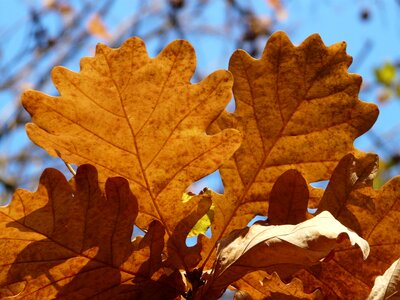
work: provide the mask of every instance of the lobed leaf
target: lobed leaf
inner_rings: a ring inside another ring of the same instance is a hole
[[[52,169],[45,170],[41,177],[38,189],[35,194],[21,189],[16,192],[9,206],[0,208],[0,250],[2,254],[0,273],[0,298],[25,299],[87,299],[93,297],[97,299],[124,299],[128,297],[139,299],[143,295],[153,295],[152,299],[161,299],[164,294],[172,300],[182,293],[183,285],[182,278],[176,274],[167,275],[162,271],[161,259],[164,231],[160,223],[156,221],[151,224],[146,235],[131,242],[131,236],[138,209],[136,199],[130,191],[128,183],[124,178],[109,178],[105,185],[105,195],[100,189],[97,179],[97,172],[93,166],[84,165],[79,167],[73,183],[68,183],[59,171]],[[162,293],[153,287],[160,287],[164,289]]]
[[[240,292],[246,292],[248,299],[256,300],[277,299],[301,299],[318,300],[323,299],[320,291],[316,290],[311,293],[305,293],[303,289],[303,284],[299,279],[295,278],[288,283],[284,283],[275,272],[270,275],[266,272],[262,271],[249,273],[233,284]]]
[[[148,57],[143,41],[138,38],[130,38],[118,49],[113,50],[99,43],[94,58],[82,59],[80,72],[76,73],[61,67],[54,68],[52,75],[53,82],[60,93],[60,97],[52,97],[36,91],[26,91],[22,98],[24,107],[31,114],[33,123],[26,125],[27,132],[31,140],[54,156],[59,156],[69,163],[81,164],[90,163],[98,169],[101,182],[111,176],[121,176],[127,179],[133,192],[139,200],[139,214],[137,222],[139,227],[146,228],[152,220],[159,220],[164,226],[168,237],[172,238],[180,219],[195,209],[203,197],[195,198],[185,204],[181,203],[182,194],[191,183],[213,172],[240,146],[241,135],[236,129],[227,129],[213,135],[206,135],[206,129],[221,113],[231,98],[232,77],[228,71],[218,70],[196,85],[189,82],[194,72],[196,60],[192,46],[187,41],[176,41],[170,44],[154,60]],[[200,259],[196,251],[181,253],[174,252],[176,247],[168,247],[169,255],[178,267],[189,269]],[[190,257],[197,257],[190,261],[185,258],[188,253]],[[185,228],[186,235],[193,228]]]
[[[207,299],[217,299],[229,285],[251,272],[261,270],[271,273],[276,271],[280,277],[287,278],[301,268],[316,264],[338,246],[338,241],[347,236],[352,246],[357,244],[361,250],[365,260],[369,253],[369,244],[355,233],[349,230],[339,222],[328,212],[323,212],[317,216],[297,225],[287,225],[267,226],[259,224],[255,224],[248,228],[236,231],[220,241],[217,250],[217,259],[211,274],[202,290],[202,298]]]
[[[185,297],[215,299],[231,284],[244,287],[243,297],[272,297],[313,299],[322,295],[314,291],[319,288],[325,298],[366,299],[376,276],[383,273],[400,254],[399,178],[394,179],[377,191],[372,189],[372,182],[377,170],[377,156],[364,154],[353,147],[353,141],[371,127],[377,116],[376,106],[358,100],[361,77],[347,72],[352,58],[345,53],[345,42],[326,47],[318,35],[312,35],[299,46],[295,47],[284,33],[278,32],[269,39],[261,59],[255,60],[240,49],[232,55],[229,68],[235,78],[233,89],[237,109],[233,115],[223,111],[231,96],[232,76],[227,71],[217,71],[198,84],[189,83],[195,69],[195,56],[191,45],[184,41],[172,42],[154,59],[149,58],[143,42],[137,38],[128,39],[118,50],[99,45],[95,57],[82,59],[80,72],[75,73],[63,68],[54,68],[52,78],[61,96],[53,97],[32,90],[23,94],[23,104],[32,117],[33,123],[27,125],[28,136],[54,156],[79,165],[91,163],[99,170],[99,183],[94,167],[81,166],[74,181],[69,183],[56,170],[46,170],[36,193],[18,191],[9,207],[0,209],[0,248],[4,255],[0,272],[0,297],[42,298],[157,299],[178,297],[186,291],[179,270],[184,268],[191,288]],[[225,187],[225,195],[209,192],[194,196],[183,193],[192,182],[219,168]],[[355,248],[339,243],[347,234],[352,244],[359,243],[365,258],[369,250],[368,245],[356,232],[371,244],[371,255],[364,264]],[[308,182],[330,179],[330,183],[321,200],[319,192],[309,187]],[[211,223],[211,239],[200,234],[196,246],[187,247],[187,235],[205,231]],[[254,216],[268,214],[269,227],[259,224],[243,229]],[[130,234],[134,223],[147,231],[145,237],[130,241]],[[314,219],[307,211],[307,203],[320,206]],[[212,267],[218,242],[216,262],[210,274],[202,271]],[[307,286],[304,290],[300,280],[292,277],[294,273]],[[280,278],[293,280],[287,286]]]
[[[377,118],[378,111],[375,105],[362,102],[358,99],[361,77],[347,72],[352,60],[346,53],[344,42],[327,47],[323,43],[318,35],[312,35],[299,46],[294,46],[282,31],[271,36],[260,59],[256,60],[242,50],[235,51],[231,58],[229,68],[234,77],[233,91],[236,102],[236,110],[233,115],[223,114],[208,130],[215,133],[224,128],[235,127],[242,132],[243,142],[230,160],[222,165],[220,170],[225,189],[225,196],[214,196],[215,213],[215,223],[212,227],[212,238],[203,251],[203,266],[211,267],[213,256],[213,249],[217,241],[235,229],[242,228],[256,215],[266,215],[268,211],[268,202],[272,186],[280,175],[290,169],[297,169],[308,183],[328,179],[341,157],[348,153],[361,154],[353,145],[353,140],[368,130]]]
[[[378,162],[376,155],[368,155],[364,157],[356,158],[351,154],[344,157],[338,165],[333,174],[317,213],[324,213],[323,209],[329,211],[344,225],[355,231],[369,243],[371,250],[368,259],[364,261],[360,259],[354,249],[347,247],[343,247],[337,250],[329,261],[323,262],[320,266],[299,272],[296,276],[302,280],[309,290],[320,288],[326,298],[337,298],[366,299],[374,283],[375,278],[389,268],[391,262],[397,259],[400,255],[400,177],[395,177],[378,190],[374,190],[372,186],[372,179],[376,173]]]

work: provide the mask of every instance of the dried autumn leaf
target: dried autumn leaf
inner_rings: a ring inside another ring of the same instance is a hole
[[[309,200],[309,193],[307,183],[299,172],[295,170],[288,170],[279,177],[273,186],[270,194],[268,216],[268,223],[272,225],[297,224],[306,220],[308,200]]]
[[[285,285],[276,273],[269,274],[263,271],[256,271],[258,272],[249,273],[233,284],[239,291],[245,291],[249,295],[249,299],[256,300],[275,299],[273,300],[286,299],[286,300],[293,299],[303,299],[318,300],[322,299],[322,295],[319,290],[316,290],[310,294],[304,292],[302,283],[299,279],[295,278]]]
[[[61,156],[66,162],[78,164],[91,163],[97,167],[101,181],[113,176],[121,176],[129,180],[132,191],[139,200],[138,226],[145,229],[154,218],[164,225],[168,236],[172,237],[181,218],[196,210],[203,197],[196,197],[183,204],[181,198],[186,188],[193,182],[217,169],[224,160],[228,159],[239,146],[241,141],[240,133],[234,129],[227,129],[215,135],[207,135],[205,131],[209,124],[217,118],[231,98],[232,77],[229,72],[221,70],[213,73],[198,84],[189,83],[195,68],[195,52],[187,41],[176,41],[170,44],[154,60],[148,57],[143,41],[138,38],[130,38],[118,49],[114,50],[99,44],[94,58],[86,58],[81,61],[81,72],[75,73],[61,67],[54,68],[52,75],[53,81],[60,93],[60,97],[51,97],[36,91],[24,92],[23,105],[32,116],[33,124],[28,124],[26,128],[30,139],[54,156]],[[175,265],[182,264],[187,269],[196,264],[199,258],[185,262],[186,253],[177,253],[173,259],[174,247],[169,247],[169,258]],[[185,228],[187,234],[192,228]]]
[[[382,300],[391,299],[393,300],[400,299],[400,261],[396,260],[385,272],[382,276],[378,276],[375,280],[374,286],[370,294],[366,300]]]
[[[334,172],[321,203],[318,213],[323,209],[329,211],[344,225],[354,230],[368,242],[371,249],[369,257],[366,261],[361,260],[353,248],[342,247],[336,251],[333,257],[328,262],[322,262],[320,266],[299,272],[296,276],[302,280],[305,286],[310,289],[321,288],[325,298],[331,299],[366,299],[374,283],[375,278],[389,268],[391,262],[397,259],[400,255],[400,177],[394,178],[378,190],[374,190],[372,186],[372,179],[376,173],[378,161],[376,155],[367,155],[358,159],[351,155],[347,155],[340,162]]]
[[[282,173],[290,169],[296,169],[303,175],[307,182],[312,182],[329,179],[333,170],[342,156],[348,153],[360,154],[353,146],[353,140],[368,130],[377,118],[378,111],[375,105],[362,102],[358,99],[361,77],[347,72],[352,60],[346,53],[344,42],[327,47],[323,43],[318,35],[313,35],[308,38],[298,47],[294,46],[282,31],[271,35],[260,60],[256,60],[240,49],[231,56],[229,68],[235,78],[233,89],[237,109],[233,115],[224,114],[209,128],[209,132],[217,132],[222,128],[235,127],[243,133],[243,142],[232,158],[221,166],[220,170],[225,189],[225,197],[214,196],[215,213],[212,239],[203,251],[204,260],[203,265],[211,266],[213,248],[217,241],[235,229],[244,227],[256,215],[266,215],[268,211],[268,199],[273,184]]]
[[[333,173],[328,186],[324,193],[318,208],[318,213],[327,210],[331,212],[334,216],[339,217],[349,226],[355,230],[356,224],[349,224],[349,215],[345,217],[344,212],[346,209],[347,202],[351,193],[356,189],[368,186],[372,186],[373,180],[378,171],[379,163],[379,159],[377,155],[373,154],[368,154],[357,160],[351,153],[342,158]]]
[[[290,276],[300,268],[313,265],[317,263],[337,247],[338,241],[347,236],[351,246],[357,244],[361,250],[363,258],[367,258],[369,251],[368,243],[355,233],[349,230],[339,222],[328,212],[323,212],[317,216],[297,225],[287,225],[267,226],[255,223],[252,227],[236,231],[219,242],[217,250],[217,259],[211,274],[202,290],[202,298],[207,299],[217,299],[228,286],[250,272],[263,270],[269,273],[276,272],[283,278]]]
[[[138,209],[136,200],[130,191],[128,183],[124,178],[112,178],[106,181],[105,196],[98,186],[96,170],[91,166],[85,165],[79,167],[73,184],[69,184],[59,170],[47,169],[41,177],[38,190],[34,193],[23,190],[17,190],[9,207],[0,207],[0,250],[2,254],[0,273],[0,298],[16,295],[11,299],[52,299],[56,298],[77,299],[87,299],[91,297],[98,299],[124,299],[128,297],[139,299],[141,294],[154,293],[153,299],[163,299],[155,287],[162,286],[166,295],[173,299],[181,293],[182,280],[178,281],[175,273],[169,277],[161,270],[161,253],[163,249],[164,230],[156,220],[150,227],[146,235],[131,242],[131,235]]]

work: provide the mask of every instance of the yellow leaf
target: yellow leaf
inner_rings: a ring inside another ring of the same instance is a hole
[[[375,71],[375,76],[378,83],[382,84],[385,86],[391,86],[393,83],[396,77],[396,68],[393,64],[386,62],[384,65],[379,68],[377,68],[373,71]]]
[[[211,224],[213,219],[214,212],[214,208],[211,204],[211,206],[208,212],[201,218],[198,221],[192,229],[189,234],[188,237],[199,236],[197,235],[203,234],[207,231]]]
[[[52,78],[61,95],[57,97],[52,97],[36,91],[28,91],[23,94],[23,105],[32,116],[33,124],[28,124],[26,128],[30,139],[54,156],[60,156],[65,162],[78,164],[91,163],[98,169],[100,181],[112,176],[121,176],[128,179],[131,188],[139,203],[139,213],[137,224],[140,228],[146,228],[152,220],[159,220],[165,227],[167,236],[172,237],[178,224],[182,227],[181,218],[194,213],[200,218],[207,212],[206,204],[201,206],[204,211],[196,209],[204,197],[198,196],[185,203],[181,200],[186,188],[195,181],[213,172],[234,153],[241,143],[241,134],[236,129],[227,129],[214,135],[206,135],[206,128],[221,114],[231,97],[232,76],[226,71],[216,71],[199,83],[193,85],[189,81],[193,75],[196,63],[194,50],[187,41],[176,41],[170,44],[154,60],[148,57],[143,41],[137,38],[131,38],[124,43],[121,48],[114,50],[99,44],[94,58],[84,58],[81,62],[81,70],[78,74],[58,66],[53,70]],[[194,259],[190,254],[180,253],[182,264],[192,265],[198,262],[185,262],[185,259]],[[191,220],[184,229],[187,235],[194,225]]]
[[[379,113],[375,105],[362,102],[357,98],[361,82],[360,76],[347,73],[352,60],[346,53],[344,42],[327,47],[323,43],[318,35],[312,35],[299,46],[294,46],[282,31],[271,36],[260,59],[256,60],[242,50],[236,51],[231,58],[229,68],[235,79],[233,89],[237,109],[233,115],[225,113],[208,130],[214,133],[223,128],[237,127],[243,133],[243,141],[241,146],[231,159],[221,167],[220,171],[225,188],[225,196],[214,195],[215,213],[211,239],[203,250],[203,266],[211,267],[213,256],[213,249],[217,241],[235,229],[244,227],[256,215],[266,215],[268,211],[268,199],[273,184],[282,173],[290,169],[297,169],[304,177],[308,183],[328,179],[341,157],[350,152],[359,155],[359,151],[353,147],[353,140],[371,128]]]

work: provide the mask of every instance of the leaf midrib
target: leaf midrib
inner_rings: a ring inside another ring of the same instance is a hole
[[[237,210],[241,207],[246,196],[258,176],[260,172],[264,167],[265,163],[277,142],[281,138],[281,134],[283,133],[290,121],[293,115],[297,110],[303,101],[307,100],[306,96],[311,88],[313,84],[312,84],[318,76],[324,69],[328,64],[329,66],[331,62],[341,50],[340,47],[335,54],[331,57],[323,67],[317,72],[312,80],[310,85],[304,93],[304,99],[298,102],[297,106],[293,110],[286,123],[284,123],[280,130],[277,134],[274,141],[271,143],[271,147],[266,151],[264,141],[261,136],[260,131],[261,133],[254,110],[254,102],[255,98],[253,94],[253,90],[251,87],[250,75],[249,77],[245,63],[241,55],[239,56],[242,67],[242,69],[246,75],[246,81],[249,85],[250,93],[253,106],[253,112],[262,143],[264,151],[263,150],[264,154],[260,164],[255,172],[253,177],[244,189],[243,194],[239,197],[238,204],[232,211],[231,216],[228,221],[224,226],[222,230],[218,236],[216,240],[219,240],[224,234]],[[280,39],[279,51],[276,59],[277,67],[276,86],[279,79],[279,65],[282,47],[282,39]],[[207,263],[213,252],[211,250],[202,265],[203,269]],[[342,61],[337,62],[342,64]],[[236,157],[235,153],[233,157]],[[307,62],[305,65],[308,66]]]

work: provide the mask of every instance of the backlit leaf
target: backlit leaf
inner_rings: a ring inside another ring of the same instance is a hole
[[[338,246],[339,241],[348,236],[351,246],[358,245],[362,252],[360,256],[366,259],[370,250],[367,242],[341,224],[328,212],[323,212],[317,216],[297,225],[284,225],[270,226],[255,224],[250,227],[235,231],[227,237],[221,240],[217,249],[217,260],[209,279],[203,288],[202,295],[204,299],[215,299],[232,283],[251,272],[259,270],[263,270],[269,273],[277,272],[279,276],[285,278],[292,275],[300,268],[316,264]]]
[[[217,118],[231,98],[232,76],[226,71],[221,70],[213,73],[197,85],[189,82],[194,72],[196,61],[193,48],[187,41],[176,41],[170,44],[154,60],[148,57],[143,41],[137,38],[130,38],[118,49],[114,50],[99,44],[94,58],[86,58],[81,61],[81,70],[78,74],[58,66],[53,70],[52,78],[61,95],[57,98],[35,91],[24,92],[23,104],[32,117],[33,123],[27,125],[28,135],[33,141],[54,156],[60,156],[65,162],[79,164],[90,163],[97,167],[101,181],[111,176],[121,176],[129,180],[131,189],[139,201],[139,214],[137,222],[140,228],[146,228],[152,220],[159,220],[165,227],[167,236],[172,236],[181,217],[187,215],[195,209],[203,197],[195,197],[184,205],[181,201],[185,189],[192,183],[217,169],[240,146],[241,136],[236,129],[227,129],[215,135],[207,135],[205,131],[209,124]],[[182,264],[187,268],[196,263],[197,258],[193,262],[185,261],[185,253],[178,253]]]
[[[369,243],[371,250],[367,260],[363,261],[352,248],[343,247],[335,252],[333,257],[316,268],[311,268],[307,271],[301,271],[295,276],[300,278],[308,289],[321,288],[325,298],[354,299],[366,299],[374,283],[375,277],[382,274],[390,267],[390,263],[396,260],[400,255],[400,177],[396,177],[384,185],[378,190],[372,189],[372,177],[376,174],[377,160],[376,155],[370,155],[357,159],[352,154],[343,158],[334,172],[321,203],[321,208],[317,213],[323,209],[329,211],[343,224],[356,232]]]
[[[288,170],[279,177],[272,188],[269,201],[268,223],[272,225],[297,224],[306,220],[307,210],[307,206],[309,198],[308,186],[301,174],[295,170]]]
[[[105,196],[98,186],[96,170],[92,166],[84,165],[79,168],[73,184],[68,183],[61,173],[53,169],[48,169],[43,173],[38,190],[34,193],[22,190],[16,192],[9,206],[0,208],[0,250],[1,254],[0,281],[0,298],[17,295],[11,299],[87,299],[93,297],[97,299],[140,299],[140,295],[150,292],[155,296],[151,299],[163,299],[161,294],[155,292],[154,287],[163,287],[163,293],[173,299],[178,296],[183,288],[182,278],[178,281],[174,273],[169,276],[161,270],[161,253],[163,249],[164,228],[155,220],[150,226],[146,235],[131,242],[132,229],[138,212],[136,199],[130,191],[128,183],[124,178],[112,178],[106,181]]]
[[[270,275],[266,272],[262,271],[257,271],[246,275],[242,278],[233,284],[237,288],[241,291],[247,292],[252,297],[248,298],[253,300],[280,299],[284,300],[295,299],[303,299],[318,300],[322,299],[322,295],[319,290],[316,290],[312,293],[308,294],[303,291],[303,284],[299,279],[295,278],[288,283],[282,282],[278,275],[275,272]]]
[[[26,125],[28,134],[33,141],[52,155],[79,166],[77,175],[69,182],[58,172],[51,169],[44,172],[37,192],[17,191],[11,205],[0,209],[0,298],[11,297],[30,299],[216,299],[229,287],[238,290],[234,299],[365,299],[370,293],[376,277],[383,274],[400,255],[400,178],[395,178],[376,191],[371,187],[378,168],[377,156],[354,149],[353,141],[369,129],[377,118],[377,108],[358,99],[361,77],[347,72],[351,62],[343,42],[326,47],[317,34],[295,47],[283,32],[271,36],[260,59],[254,59],[240,49],[231,56],[229,72],[221,70],[213,73],[199,83],[190,83],[196,64],[194,51],[187,41],[174,41],[155,58],[149,58],[143,42],[137,38],[128,39],[118,50],[99,45],[93,58],[84,58],[78,73],[59,67],[54,68],[52,79],[60,95],[54,97],[35,91],[24,92],[23,103],[34,123]],[[224,186],[224,195],[205,189],[199,196],[186,191],[190,185],[219,168]],[[223,110],[232,96],[232,84],[237,110],[232,114]],[[386,274],[376,281],[380,295],[383,287],[394,282]],[[326,190],[312,188],[309,183],[330,179]],[[131,235],[134,224],[146,234],[131,241]],[[249,228],[247,224],[257,215],[266,216],[267,220],[257,222]],[[186,237],[198,235],[196,245],[188,246]],[[308,208],[318,208],[315,216],[308,213]],[[280,1],[270,1],[275,7],[282,6]],[[210,226],[211,238],[203,235]],[[363,257],[354,245],[359,244]]]
[[[204,265],[211,266],[207,261],[212,261],[212,250],[217,241],[234,229],[243,228],[256,215],[266,215],[268,211],[268,199],[273,184],[282,173],[290,169],[297,169],[304,177],[308,183],[328,179],[341,157],[348,153],[360,154],[353,146],[353,141],[371,127],[379,114],[375,105],[362,102],[358,99],[361,77],[347,72],[352,60],[346,53],[344,42],[327,47],[323,43],[318,35],[312,35],[296,48],[284,33],[278,32],[271,36],[260,59],[254,59],[242,50],[236,51],[231,58],[229,68],[234,77],[233,91],[236,102],[236,112],[232,115],[225,113],[209,128],[209,132],[218,132],[221,128],[236,127],[243,133],[243,143],[230,160],[222,165],[220,170],[225,189],[225,195],[214,197],[215,212],[212,238],[208,247],[203,251]]]

